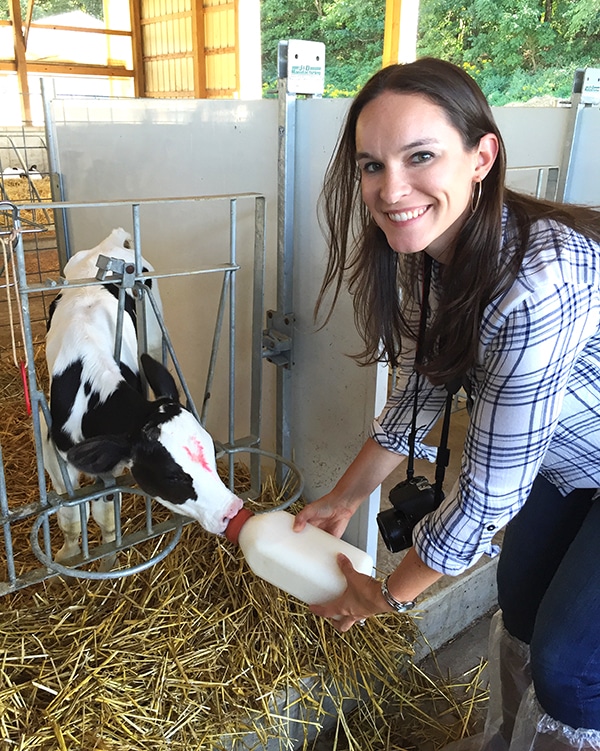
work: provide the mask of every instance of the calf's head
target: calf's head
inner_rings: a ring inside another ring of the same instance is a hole
[[[126,463],[130,466],[132,474],[141,489],[175,512],[196,519],[205,530],[217,534],[222,534],[231,518],[239,511],[244,503],[228,489],[218,476],[213,443],[210,435],[180,403],[175,381],[165,367],[148,355],[142,355],[141,362],[145,375],[157,399],[148,402],[144,423],[129,435],[104,435],[87,439],[70,449],[67,454],[68,461],[81,471],[98,476],[111,474],[115,468]]]

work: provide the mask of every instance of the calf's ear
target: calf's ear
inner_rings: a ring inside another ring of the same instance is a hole
[[[180,400],[176,384],[174,379],[165,366],[146,353],[143,353],[140,358],[141,364],[145,375],[150,386],[156,397],[166,396],[176,401]]]
[[[87,439],[69,449],[67,453],[67,459],[74,467],[83,472],[94,475],[109,474],[120,462],[130,461],[132,450],[130,442],[124,436],[101,436]]]

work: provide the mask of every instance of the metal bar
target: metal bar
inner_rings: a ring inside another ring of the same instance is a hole
[[[126,289],[123,283],[123,279],[121,279],[121,286],[119,287],[117,313],[115,332],[114,355],[115,362],[119,365],[122,345],[123,328],[126,296]]]
[[[45,474],[43,459],[41,428],[38,405],[40,401],[41,395],[37,387],[37,378],[35,370],[35,355],[31,333],[31,320],[27,279],[22,235],[18,210],[14,217],[14,225],[18,241],[13,251],[16,253],[19,295],[24,329],[23,344],[26,354],[26,365],[28,386],[30,393],[36,461],[39,494],[42,505],[47,505]],[[51,542],[49,525],[47,519],[43,525],[43,531],[44,549],[48,554],[51,549]]]
[[[59,170],[59,159],[56,135],[52,127],[53,119],[51,115],[51,99],[55,98],[54,81],[43,77],[40,79],[43,107],[49,170],[51,178],[50,183],[53,206],[64,200],[64,188],[61,174]],[[54,216],[54,222],[61,269],[71,256],[67,223],[67,215],[65,210],[57,206]]]
[[[185,396],[187,402],[188,408],[200,423],[200,419],[195,404],[183,375],[182,369],[176,354],[171,340],[163,320],[157,303],[150,289],[144,291],[150,301],[162,332],[163,341],[169,353]]]
[[[251,374],[250,415],[250,430],[258,445],[260,444],[262,425],[261,421],[262,409],[262,375],[263,369],[262,346],[262,340],[264,313],[264,304],[266,249],[266,203],[264,197],[255,199],[255,216],[253,288],[252,332]],[[251,492],[256,496],[261,492],[261,475],[260,456],[251,453],[250,458]]]
[[[538,168],[536,186],[536,198],[544,198],[543,194],[542,196],[544,183],[545,173],[545,168],[542,167]]]
[[[229,394],[228,440],[232,446],[235,439],[235,382],[236,332],[236,278],[232,273],[229,288]],[[230,263],[236,266],[237,258],[237,200],[233,198],[230,202]],[[233,455],[229,453],[229,485],[233,489],[234,471],[234,460]]]
[[[134,288],[135,305],[137,326],[138,357],[143,353],[148,351],[148,332],[147,313],[145,292],[146,286],[142,283]],[[140,216],[140,204],[137,203],[132,206],[132,215],[133,237],[135,260],[135,273],[137,280],[143,273],[143,265]],[[147,385],[144,372],[141,372],[142,383],[145,391],[147,391]]]
[[[563,143],[562,159],[560,167],[557,191],[557,200],[561,202],[565,201],[567,196],[571,179],[570,168],[573,156],[576,134],[579,126],[580,114],[584,106],[581,103],[581,91],[574,90],[571,97],[571,105],[569,116],[566,136]]]
[[[287,92],[287,78],[278,79],[279,118],[278,171],[278,201],[277,304],[279,315],[289,315],[293,309],[294,191],[295,173],[296,106],[296,96]],[[291,411],[291,369],[287,367],[277,367],[276,445],[276,452],[284,458],[289,458],[292,454],[289,419]],[[290,364],[292,355],[290,351]],[[278,482],[282,479],[279,475]]]
[[[152,511],[152,500],[146,495],[145,502],[145,509],[146,527],[146,531],[149,536],[153,530]]]
[[[121,494],[119,491],[115,491],[107,496],[106,502],[112,502],[113,506],[113,512],[115,527],[115,544],[119,547],[122,543],[121,507]],[[112,496],[112,499],[109,497]]]
[[[100,286],[110,282],[117,284],[121,281],[119,276],[108,276],[103,281],[98,281],[90,279],[72,280],[61,279],[59,280],[48,280],[45,285],[30,286],[28,289],[29,293],[40,292],[47,292],[50,290],[59,290],[66,287],[75,288],[93,286]],[[173,278],[226,272],[229,271],[237,271],[240,267],[229,264],[223,264],[222,266],[186,271],[167,273],[146,272],[138,276],[141,282],[150,279]]]
[[[231,279],[231,272],[226,272],[223,277],[212,343],[211,352],[203,399],[202,410],[200,422],[204,426],[206,423],[208,412],[208,406],[212,391],[218,351],[221,335],[225,309],[228,297],[228,293]]]
[[[88,532],[88,523],[89,513],[88,508],[89,504],[87,502],[79,505],[79,510],[81,533],[81,545],[82,557],[86,560],[90,558]]]
[[[12,543],[11,525],[9,521],[4,521],[2,524],[4,535],[4,544],[6,556],[7,575],[9,581],[13,586],[16,581],[16,573],[14,563],[14,555]],[[9,519],[9,512],[7,490],[4,469],[2,448],[0,443],[0,510],[2,514],[3,520]]]
[[[44,205],[49,209],[60,209],[83,208],[87,209],[94,208],[129,207],[133,204],[138,203],[145,205],[180,203],[187,203],[210,202],[235,199],[253,199],[262,195],[261,193],[251,192],[241,192],[243,193],[207,195],[189,196],[177,198],[169,198],[127,199],[105,201],[89,202],[70,202],[68,201],[50,202]],[[19,205],[19,210],[39,208],[39,203],[24,203]]]

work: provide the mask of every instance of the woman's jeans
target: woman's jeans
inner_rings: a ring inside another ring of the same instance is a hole
[[[576,490],[564,498],[551,483],[538,475],[527,501],[519,513],[507,526],[498,567],[498,596],[505,626],[510,634],[531,646],[531,667],[535,691],[542,709],[553,718],[573,728],[600,729],[600,500],[592,500],[597,490]]]

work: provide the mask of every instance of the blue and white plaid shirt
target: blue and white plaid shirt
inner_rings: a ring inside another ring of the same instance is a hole
[[[600,245],[554,222],[542,221],[532,228],[530,247],[513,287],[486,307],[481,325],[477,362],[467,375],[473,402],[458,481],[438,510],[423,519],[415,528],[413,539],[418,556],[433,569],[451,575],[462,573],[484,553],[493,554],[492,537],[522,508],[538,471],[565,495],[574,488],[600,488]],[[399,382],[380,417],[373,422],[371,436],[384,448],[407,455],[415,381],[413,347],[404,353]],[[446,390],[421,377],[419,387],[419,410],[415,456],[435,461],[435,450],[421,442],[437,420],[445,406]]]

